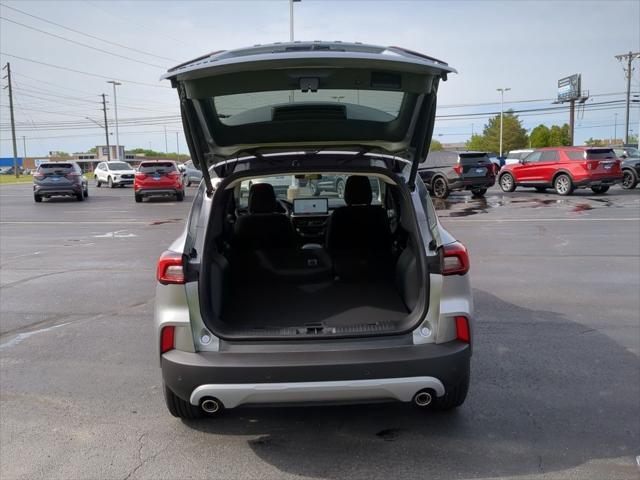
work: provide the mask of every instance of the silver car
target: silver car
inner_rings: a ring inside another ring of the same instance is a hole
[[[442,410],[462,406],[468,392],[473,333],[468,251],[440,225],[428,193],[416,170],[427,155],[434,124],[437,88],[454,70],[442,61],[404,49],[337,42],[298,42],[269,45],[215,53],[175,67],[164,76],[178,92],[191,159],[203,175],[183,232],[158,260],[155,311],[156,342],[167,407],[172,415],[184,418],[211,416],[243,405],[398,401]],[[280,176],[293,176],[302,182],[337,176],[346,179],[343,196],[310,194],[309,189],[293,187],[277,194],[274,184]],[[375,199],[370,185],[380,185]]]

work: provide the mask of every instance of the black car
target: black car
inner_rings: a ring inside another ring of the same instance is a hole
[[[625,189],[634,189],[640,180],[640,152],[638,148],[627,146],[615,147],[614,150],[616,156],[622,160],[621,168],[623,172],[623,176],[622,187]]]
[[[41,202],[43,198],[49,198],[55,196],[72,196],[81,201],[88,197],[88,187],[87,180],[84,176],[78,164],[74,162],[48,162],[40,165],[33,176],[33,184],[34,198],[35,202]]]
[[[495,184],[495,168],[490,158],[486,152],[462,152],[439,151],[430,152],[426,160],[419,168],[418,173],[429,190],[435,198],[446,198],[453,190],[470,190],[474,197],[481,197],[486,193],[487,189]]]

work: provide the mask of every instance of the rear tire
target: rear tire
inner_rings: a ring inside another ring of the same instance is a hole
[[[515,191],[516,185],[514,177],[509,173],[503,173],[499,178],[499,184],[502,190],[508,193]]]
[[[606,193],[609,189],[611,187],[607,186],[594,186],[590,189],[596,194],[602,194]]]
[[[141,195],[135,194],[135,202],[137,203],[141,203],[142,201],[143,200]]]
[[[638,178],[634,171],[627,169],[623,170],[623,174],[622,189],[631,189],[635,188],[638,183]]]
[[[433,404],[433,408],[436,410],[445,411],[459,407],[463,404],[467,396],[469,388],[470,380],[469,372],[467,372],[463,378],[453,387],[447,390],[445,394],[441,397],[436,397]]]
[[[97,175],[95,178],[94,176],[95,180],[97,189],[98,188],[100,188],[102,184],[102,182],[98,179]]]
[[[472,196],[475,198],[483,198],[487,191],[487,188],[475,188],[477,189],[472,189]]]
[[[572,194],[574,189],[572,181],[568,174],[559,174],[554,180],[554,187],[557,193],[562,196],[567,196]]]
[[[194,406],[178,397],[165,385],[163,385],[164,395],[166,405],[169,411],[174,417],[186,419],[196,419],[203,418],[205,415],[203,411],[198,407]]]
[[[437,176],[436,178],[432,180],[432,188],[433,194],[435,198],[445,199],[449,196],[450,190],[447,182],[445,178],[441,176]]]
[[[83,201],[84,199],[84,194],[85,193],[81,192],[77,194],[76,195],[76,199],[79,201]]]
[[[83,191],[83,194],[84,198],[88,198],[89,194],[88,187],[87,185]]]
[[[180,202],[184,200],[184,192],[178,192],[177,191],[176,196],[177,201],[181,201]]]
[[[40,203],[42,202],[42,198],[41,196],[34,193],[34,200],[36,203]]]
[[[113,181],[111,177],[108,177],[108,184],[109,188],[115,188],[115,183],[114,185]]]

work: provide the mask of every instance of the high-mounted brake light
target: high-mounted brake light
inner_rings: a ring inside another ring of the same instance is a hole
[[[455,318],[457,339],[470,344],[470,332],[468,318],[464,316],[456,316]]]
[[[157,266],[157,280],[164,285],[169,284],[184,284],[185,280],[183,263],[183,259],[181,254],[173,252],[165,251],[159,258]]]
[[[470,265],[467,249],[460,242],[455,242],[443,246],[443,254],[444,252],[442,274],[445,275],[463,275],[468,272]]]
[[[161,342],[160,349],[162,354],[174,348],[175,326],[166,326],[162,328],[161,335]]]

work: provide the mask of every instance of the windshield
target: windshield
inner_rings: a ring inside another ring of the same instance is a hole
[[[132,170],[132,166],[127,163],[123,162],[110,162],[112,163],[108,163],[108,165],[109,169],[114,171],[127,170]]]
[[[245,210],[248,206],[248,198],[251,185],[265,183],[271,184],[278,200],[290,201],[294,198],[314,198],[327,199],[329,210],[346,205],[344,198],[344,190],[349,174],[330,173],[328,174],[314,174],[291,176],[293,175],[274,176],[257,178],[241,181],[238,206]],[[373,176],[368,176],[372,191],[372,204],[383,204],[386,184]],[[293,196],[289,192],[296,192]]]

